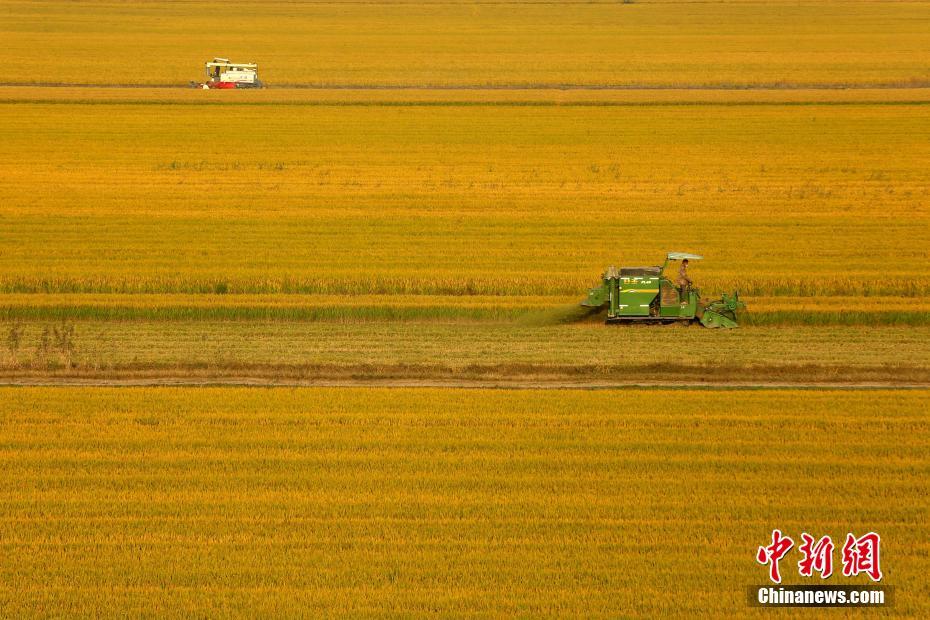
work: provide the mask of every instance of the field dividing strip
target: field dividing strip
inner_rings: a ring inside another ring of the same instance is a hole
[[[28,388],[33,387],[203,387],[286,388],[302,387],[343,388],[430,389],[440,388],[481,390],[486,391],[508,390],[597,391],[646,389],[663,391],[671,390],[734,391],[788,391],[792,390],[835,391],[930,391],[930,382],[901,384],[874,382],[852,383],[728,382],[620,381],[599,382],[593,381],[572,382],[568,381],[432,380],[398,380],[394,379],[336,380],[329,379],[281,380],[242,377],[226,378],[221,377],[198,379],[187,377],[167,377],[148,379],[52,379],[44,378],[0,379],[0,387]]]

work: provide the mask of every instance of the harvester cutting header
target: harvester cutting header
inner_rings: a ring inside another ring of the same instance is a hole
[[[696,321],[709,328],[737,328],[737,312],[746,307],[735,291],[732,296],[724,294],[720,300],[701,299],[699,291],[687,276],[687,265],[690,260],[701,260],[703,256],[678,252],[669,252],[662,266],[616,268],[611,265],[602,276],[602,285],[589,290],[587,299],[580,305],[591,308],[607,308],[607,323],[691,323]],[[665,270],[670,261],[682,261],[676,283],[665,275]]]
[[[263,86],[257,75],[258,66],[254,63],[234,63],[225,58],[216,58],[204,64],[208,81],[199,85],[204,89],[227,89],[250,88],[262,88]]]

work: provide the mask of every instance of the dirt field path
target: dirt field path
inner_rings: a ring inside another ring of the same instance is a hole
[[[267,85],[265,89],[282,90],[369,90],[373,91],[394,90],[422,91],[439,90],[514,91],[543,90],[564,91],[568,90],[615,91],[652,91],[675,90],[704,91],[788,90],[860,90],[925,89],[930,88],[930,80],[917,81],[911,80],[902,82],[851,83],[832,83],[828,82],[806,83],[778,82],[751,84],[598,84],[572,83],[504,84],[414,84],[392,83],[375,84],[335,83],[282,83]],[[191,89],[190,83],[149,83],[145,84],[111,83],[29,82],[0,82],[0,87],[71,88],[140,89],[152,88],[163,89]]]
[[[596,390],[645,388],[674,389],[779,389],[906,390],[930,390],[930,383],[900,384],[884,382],[838,383],[745,382],[724,382],[718,381],[696,382],[642,381],[594,381],[450,380],[400,379],[357,379],[283,380],[243,377],[204,378],[165,377],[142,379],[81,379],[73,378],[0,380],[0,386],[17,387],[65,387],[200,387],[217,386],[240,387],[367,387],[390,388],[460,388],[479,389],[558,390],[573,389]]]

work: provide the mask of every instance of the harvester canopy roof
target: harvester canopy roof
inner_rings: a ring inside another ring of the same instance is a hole
[[[204,64],[207,67],[233,67],[243,69],[257,69],[257,63],[243,63],[231,62],[227,59],[218,57]]]
[[[667,255],[667,260],[699,260],[703,259],[703,256],[694,254],[679,252],[669,252]]]

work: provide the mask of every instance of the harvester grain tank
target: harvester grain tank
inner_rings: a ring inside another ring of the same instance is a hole
[[[680,287],[664,274],[670,262],[685,260],[702,260],[700,255],[677,252],[669,252],[662,266],[616,268],[611,266],[602,276],[601,286],[590,289],[587,298],[580,305],[591,308],[607,308],[606,323],[691,323],[696,321],[709,328],[733,328],[738,326],[738,311],[746,307],[736,292],[716,300],[701,299],[700,290],[692,286]]]
[[[258,66],[254,63],[242,63],[232,62],[225,58],[216,58],[204,64],[208,81],[200,85],[205,89],[227,89],[250,88],[262,88],[262,83],[258,78]]]

